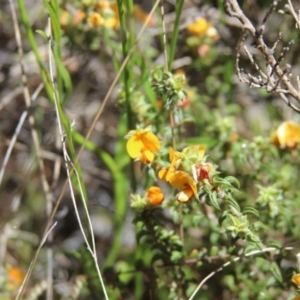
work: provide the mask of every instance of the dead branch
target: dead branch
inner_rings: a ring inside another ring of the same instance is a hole
[[[270,48],[265,41],[264,34],[266,24],[270,16],[277,8],[279,1],[274,1],[266,13],[260,25],[255,27],[242,10],[236,0],[224,0],[224,4],[227,14],[231,17],[237,18],[240,22],[243,30],[243,34],[237,46],[236,65],[236,70],[239,80],[247,84],[253,88],[263,88],[269,93],[278,93],[284,102],[298,113],[300,113],[300,106],[295,105],[290,101],[294,99],[300,104],[300,88],[293,85],[298,83],[298,76],[293,76],[292,71],[292,66],[287,63],[283,63],[294,42],[293,40],[283,47],[279,55],[276,58],[275,51],[276,49],[281,42],[282,34],[278,33],[278,37],[273,46]],[[246,39],[249,35],[252,37],[258,51],[263,54],[263,61],[259,61],[260,64],[256,61],[251,52],[245,44]],[[255,71],[255,74],[240,68],[239,64],[240,62],[241,51],[244,51]],[[299,26],[299,21],[295,16],[295,10],[291,7],[291,3],[290,0],[286,6],[286,13],[289,13],[293,18],[297,26]],[[261,65],[266,65],[266,69],[262,69]]]

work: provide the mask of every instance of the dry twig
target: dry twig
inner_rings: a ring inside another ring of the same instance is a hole
[[[240,81],[245,83],[254,88],[263,88],[269,93],[278,93],[284,102],[294,110],[300,114],[300,91],[297,82],[299,81],[298,76],[294,76],[292,73],[292,67],[290,64],[286,63],[284,67],[282,66],[288,52],[290,51],[294,41],[292,40],[284,47],[278,56],[275,55],[275,51],[281,41],[282,34],[280,32],[272,48],[268,46],[265,40],[264,34],[267,22],[270,16],[277,8],[279,1],[273,1],[273,2],[259,26],[255,27],[249,19],[244,13],[236,0],[224,0],[225,9],[228,15],[238,19],[242,25],[243,35],[237,46],[236,67],[236,71]],[[263,62],[259,64],[254,58],[252,53],[245,44],[246,37],[251,36],[254,40],[257,49],[262,53],[264,58]],[[243,49],[251,64],[254,68],[256,73],[255,75],[239,67],[241,52]],[[291,1],[287,1],[290,3],[286,5],[287,13],[292,15],[294,20],[299,29],[299,21],[291,4]],[[266,65],[266,69],[262,69],[261,65]],[[242,75],[246,73],[246,77]]]

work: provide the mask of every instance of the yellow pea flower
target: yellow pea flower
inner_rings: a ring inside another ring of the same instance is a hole
[[[154,205],[153,206],[161,204],[164,199],[164,195],[160,188],[156,186],[153,186],[149,188],[147,193],[147,197],[150,205]]]
[[[15,290],[19,288],[23,281],[25,277],[25,273],[20,269],[16,267],[9,267],[8,269],[8,273],[7,286],[9,290]]]
[[[185,172],[181,171],[177,171],[172,174],[169,179],[169,183],[174,187],[175,187],[182,190],[177,194],[177,196],[176,197],[178,201],[183,202],[187,202],[192,196],[196,196],[197,198],[197,182],[190,176]]]
[[[287,121],[283,123],[277,128],[276,132],[272,134],[271,138],[274,144],[282,148],[286,147],[292,149],[296,148],[296,147],[300,142],[300,125],[297,123],[293,121]]]
[[[96,12],[94,12],[89,16],[87,21],[90,28],[97,27],[101,26],[104,22],[104,20],[102,16],[98,13]]]
[[[65,10],[61,11],[61,12],[59,16],[59,21],[62,28],[63,28],[69,25],[71,21],[72,17],[70,13],[70,12],[66,11],[68,10]]]
[[[200,36],[206,33],[209,28],[211,27],[211,23],[209,23],[206,19],[201,17],[202,18],[197,19],[195,22],[191,23],[187,26],[187,30],[193,35]]]
[[[151,132],[146,130],[138,129],[137,128],[130,137],[126,145],[126,148],[128,153],[131,158],[136,159],[140,159],[144,164],[148,164],[152,162],[154,160],[155,154],[160,148],[160,142],[156,136]]]
[[[101,0],[97,2],[96,7],[100,9],[102,11],[106,9],[109,9],[110,7],[110,2],[106,0]]]
[[[113,2],[110,6],[110,8],[114,13],[115,24],[114,29],[117,29],[119,27],[120,19],[118,8],[117,2]]]
[[[178,201],[182,202],[186,202],[193,196],[198,197],[197,185],[198,181],[210,178],[210,172],[213,168],[213,165],[209,163],[205,163],[205,147],[201,145],[195,146],[190,146],[183,149],[182,152],[175,151],[173,148],[170,148],[169,153],[170,164],[169,168],[165,168],[159,171],[158,176],[160,179],[169,182],[172,186],[181,190],[176,197]]]
[[[293,284],[294,282],[299,288],[300,286],[300,273],[293,275],[291,281],[292,279]]]
[[[109,17],[111,18],[107,18],[104,22],[104,26],[107,28],[114,28],[114,29],[118,27],[119,24],[119,20],[118,19],[114,17]]]
[[[171,162],[171,164],[169,168],[165,168],[159,171],[158,176],[161,179],[167,181],[169,181],[170,178],[174,173],[176,169],[175,166],[176,163],[179,158],[178,152],[177,152],[172,148],[170,148],[169,151],[169,158]]]

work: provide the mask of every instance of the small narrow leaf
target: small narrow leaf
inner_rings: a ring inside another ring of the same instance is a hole
[[[283,249],[283,246],[280,242],[276,241],[270,241],[267,243],[268,247],[272,247],[276,248],[280,250]]]
[[[217,194],[214,190],[214,192],[210,192],[209,195],[210,200],[212,205],[219,210],[220,210],[220,207],[218,201]]]
[[[283,281],[282,275],[280,269],[276,263],[272,263],[271,268],[271,270],[273,274],[277,281],[279,281],[281,284]]]
[[[224,179],[234,185],[236,185],[237,188],[240,188],[240,184],[237,178],[236,178],[232,176],[228,176],[224,178]]]
[[[241,211],[239,204],[235,201],[237,200],[234,200],[230,194],[229,194],[226,200],[226,203],[230,205],[239,212]]]
[[[259,213],[255,208],[251,207],[245,207],[243,210],[243,214],[253,215],[258,218],[259,218]]]
[[[47,43],[49,39],[49,38],[45,32],[41,30],[37,29],[39,30],[36,30],[35,32],[44,38]]]

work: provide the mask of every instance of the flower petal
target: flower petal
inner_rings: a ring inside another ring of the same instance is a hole
[[[176,197],[179,202],[183,202],[184,203],[188,201],[194,194],[193,190],[189,187],[188,187],[182,191],[178,193]]]
[[[163,169],[161,169],[158,173],[158,177],[162,180],[163,180],[167,181],[166,177],[169,170],[170,169],[165,168]]]
[[[198,147],[198,151],[199,159],[202,159],[204,156],[206,148],[202,145],[199,145]]]
[[[157,205],[161,204],[164,199],[164,195],[159,187],[153,186],[148,189],[147,198],[149,199],[149,203],[152,205]]]
[[[283,147],[293,148],[298,144],[300,143],[300,126],[296,122],[290,121],[286,121],[279,126],[277,130],[277,136],[280,146]]]
[[[211,25],[207,20],[201,17],[202,18],[197,19],[196,21],[192,23],[187,26],[187,30],[192,34],[198,36],[200,36],[206,33],[206,32]]]
[[[191,176],[186,173],[182,171],[176,171],[170,178],[169,183],[173,186],[180,189],[185,189],[188,187],[190,187],[196,197],[197,195],[197,186],[196,182]]]
[[[142,163],[147,164],[151,163],[154,159],[154,153],[149,150],[145,150],[144,152],[143,150],[140,156],[140,159]]]
[[[169,159],[172,163],[173,160],[177,160],[179,158],[177,154],[176,155],[176,151],[172,148],[170,148],[169,151]]]
[[[126,148],[128,153],[131,158],[136,159],[134,158],[139,158],[141,154],[141,152],[144,146],[139,136],[139,134],[135,133],[129,138],[128,142],[127,140]]]
[[[295,283],[299,288],[300,286],[300,274],[299,273],[294,275],[293,275],[292,279],[291,279],[293,283]]]
[[[140,133],[140,139],[142,142],[145,148],[148,149],[154,153],[158,151],[160,148],[160,142],[158,138],[153,133],[148,131],[145,131]]]

